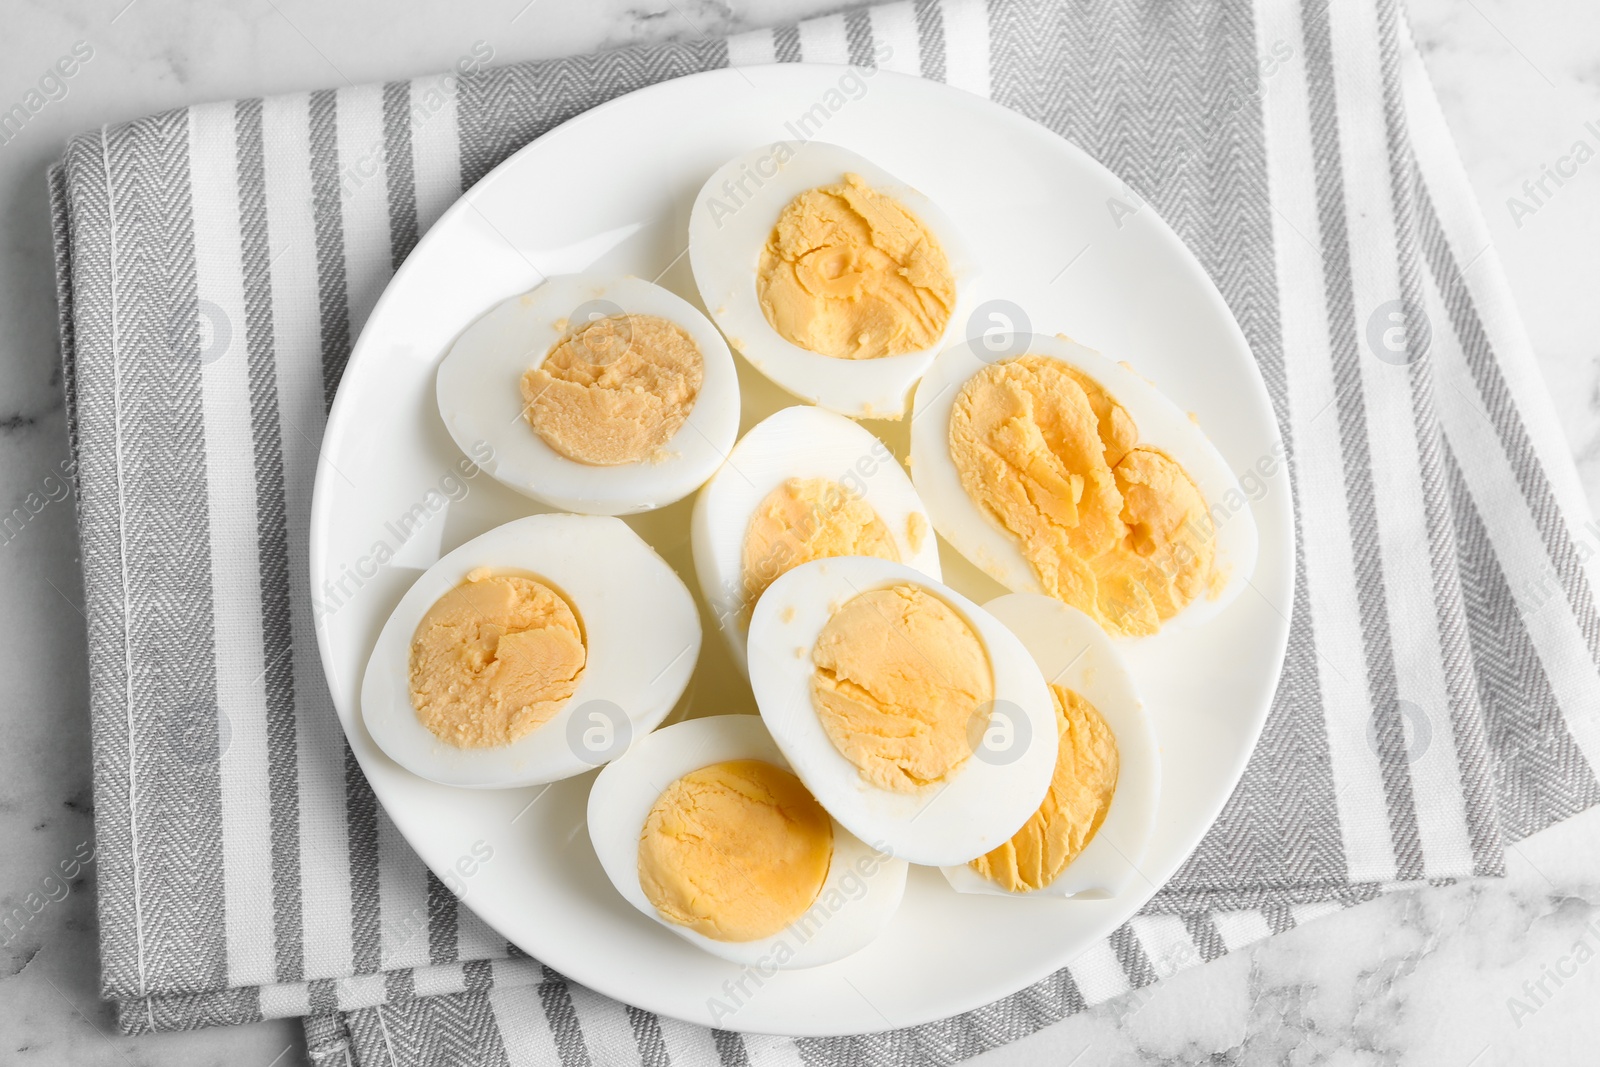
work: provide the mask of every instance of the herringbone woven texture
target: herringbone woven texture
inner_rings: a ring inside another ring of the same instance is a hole
[[[314,1061],[345,1064],[948,1063],[993,1047],[1096,1003],[1392,888],[1501,872],[1503,846],[1596,803],[1600,627],[1593,596],[1599,536],[1396,0],[1082,0],[918,0],[850,11],[795,26],[491,70],[477,48],[451,76],[191,108],[79,137],[52,176],[65,374],[77,461],[91,666],[104,991],[131,1032],[304,1015]],[[424,868],[380,810],[340,732],[317,659],[307,566],[310,495],[324,420],[364,320],[389,277],[450,202],[518,148],[589,107],[659,81],[731,65],[803,61],[882,67],[983,94],[1076,142],[1127,182],[1127,205],[1154,207],[1191,247],[1243,327],[1277,413],[1295,491],[1297,570],[1285,673],[1255,757],[1212,833],[1142,913],[1058,974],[995,1004],[933,1025],[869,1036],[794,1041],[697,1028],[606,1000],[507,946]]]

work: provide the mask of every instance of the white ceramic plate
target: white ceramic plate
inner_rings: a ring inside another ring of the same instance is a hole
[[[1292,593],[1293,535],[1287,477],[1280,469],[1251,504],[1262,544],[1252,590],[1203,627],[1165,633],[1124,650],[1163,748],[1159,816],[1138,880],[1111,900],[1018,900],[954,894],[936,869],[913,869],[902,907],[882,937],[858,954],[822,968],[776,974],[731,1014],[714,1008],[736,966],[702,953],[632,908],[609,884],[583,830],[590,773],[543,788],[475,792],[436,785],[409,774],[378,751],[362,724],[357,697],[365,664],[386,617],[421,571],[445,550],[537,507],[483,474],[469,480],[434,405],[434,369],[457,335],[488,308],[550,275],[590,270],[653,278],[698,305],[684,247],[691,202],[707,176],[736,153],[792,135],[784,127],[838,85],[844,68],[786,65],[712,72],[665,83],[597,107],[526,147],[478,184],[430,230],[384,293],[356,345],[327,426],[311,524],[311,585],[354,572],[382,540],[396,557],[318,621],[319,643],[334,701],[353,750],[390,817],[429,866],[443,874],[480,839],[495,849],[467,887],[466,903],[515,944],[577,981],[623,1001],[688,1021],[745,1031],[807,1035],[874,1031],[920,1023],[977,1007],[1049,975],[1129,917],[1176,870],[1212,823],[1242,772],[1266,715],[1284,655]],[[1079,150],[1019,115],[960,90],[883,72],[830,116],[817,136],[863,153],[926,193],[960,225],[987,291],[1027,309],[1033,332],[1064,332],[1142,372],[1198,418],[1235,471],[1268,468],[1279,453],[1270,402],[1244,339],[1203,269],[1148,206],[1114,223],[1106,201],[1126,196],[1123,184]],[[724,641],[707,639],[680,714],[755,710]],[[689,540],[690,500],[627,519],[694,588]],[[743,427],[794,401],[742,363]],[[947,550],[944,581],[980,603],[1004,590]],[[425,501],[432,518],[397,545],[392,522]],[[872,425],[904,456],[905,423]],[[466,486],[441,508],[441,486]]]

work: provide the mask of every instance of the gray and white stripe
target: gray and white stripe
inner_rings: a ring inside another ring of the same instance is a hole
[[[64,359],[78,477],[91,669],[104,984],[129,1032],[303,1014],[316,1063],[786,1064],[952,1062],[1402,884],[1500,872],[1503,845],[1600,801],[1600,616],[1594,600],[1600,541],[1396,0],[1224,0],[1218,4],[917,0],[843,12],[793,26],[478,72],[187,109],[77,138],[52,178]],[[1283,681],[1247,777],[1196,854],[1140,915],[1046,981],[980,1010],[909,1031],[801,1041],[706,1030],[613,1003],[508,947],[425,869],[379,809],[343,739],[317,664],[306,529],[324,419],[355,337],[390,276],[449,203],[518,147],[592,105],[663,79],[726,65],[801,61],[880,65],[987,95],[1071,138],[1122,176],[1187,239],[1243,326],[1280,419],[1299,534],[1290,644]],[[1390,300],[1433,338],[1411,363],[1381,361],[1368,338],[1373,315]],[[1420,713],[1432,742],[1405,730]]]

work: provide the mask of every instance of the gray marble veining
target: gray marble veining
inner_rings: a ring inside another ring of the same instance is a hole
[[[0,5],[0,110],[26,95],[62,56],[80,59],[61,91],[0,149],[0,515],[21,507],[28,518],[0,532],[0,660],[8,686],[0,714],[0,914],[15,917],[0,932],[0,1064],[285,1065],[304,1062],[298,1024],[290,1021],[186,1034],[123,1039],[97,995],[92,818],[83,626],[72,503],[63,490],[66,437],[57,361],[45,169],[74,132],[197,101],[399,77],[444,68],[477,40],[489,43],[498,63],[575,52],[646,39],[683,38],[798,17],[840,6],[821,0],[505,0],[446,9],[417,0],[357,0],[334,7],[305,0],[110,0],[5,0]],[[1512,847],[1505,879],[1393,896],[1311,924],[1072,1019],[981,1059],[990,1064],[1239,1062],[1469,1065],[1594,1062],[1600,1019],[1600,810]],[[1558,0],[1536,9],[1507,0],[1411,0],[1411,20],[1592,501],[1600,502],[1600,184],[1600,162],[1586,164],[1527,213],[1512,203],[1600,119],[1600,8],[1583,0]]]

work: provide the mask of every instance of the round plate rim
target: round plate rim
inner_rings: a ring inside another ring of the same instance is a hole
[[[472,208],[470,196],[542,149],[544,142],[602,118],[611,112],[721,81],[744,82],[750,77],[802,78],[833,86],[842,75],[859,69],[841,64],[775,63],[705,70],[645,86],[585,110],[524,145],[482,176],[442,213],[389,280],[352,347],[324,427],[324,439],[332,439],[353,406],[350,369],[367,362],[371,327],[385,315],[399,281],[417,270],[434,237]],[[1086,170],[1117,183],[1120,179],[1085,150],[1041,124],[990,99],[953,86],[887,70],[877,70],[872,77],[921,86],[919,90],[954,107],[982,110],[990,120],[1011,126],[1021,137],[1049,139]],[[882,1024],[846,1031],[864,1034],[926,1024],[974,1009],[1019,991],[1068,965],[1077,953],[1067,951],[1046,966],[1021,967],[1005,986],[974,993],[961,1006],[914,1010]],[[658,1014],[700,1025],[708,1025],[649,989],[620,990],[605,968],[577,958],[544,961],[591,989]],[[326,453],[319,451],[309,520],[309,583],[313,601],[327,572],[326,536],[336,471]],[[1178,266],[1191,277],[1241,349],[1249,353],[1249,344],[1231,310],[1191,249],[1153,208],[1147,224],[1158,230]],[[328,628],[319,616],[314,625],[320,661],[339,723],[365,777],[372,757],[350,726],[360,726],[360,708],[340,706]],[[1240,746],[1225,774],[1227,786],[1206,813],[1203,829],[1187,847],[1186,858],[1209,831],[1239,781],[1262,733],[1271,703],[1270,695],[1250,716],[1248,743]],[[1291,485],[1285,476],[1277,512],[1288,520],[1278,532],[1262,528],[1262,539],[1281,535],[1287,564],[1278,584],[1292,592],[1296,578],[1296,536]],[[797,1021],[794,1026],[742,1025],[736,1016],[716,1025],[737,1032],[803,1037],[837,1036],[839,1030]],[[1268,692],[1275,691],[1282,672],[1290,633],[1287,617],[1275,627]],[[1258,365],[1252,359],[1249,385],[1268,413],[1274,444],[1282,455],[1281,432]],[[438,877],[449,869],[429,861],[403,819],[397,818],[376,786],[373,792],[406,842]],[[1097,941],[1140,909],[1158,886],[1089,940]]]

